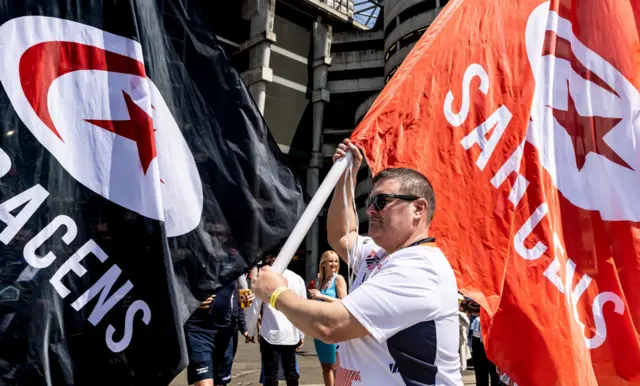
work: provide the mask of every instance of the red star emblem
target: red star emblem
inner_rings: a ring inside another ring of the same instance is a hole
[[[135,103],[133,101],[130,95],[123,91],[123,93],[129,116],[129,120],[94,120],[86,119],[85,121],[121,136],[136,142],[140,160],[145,175],[152,160],[157,157],[153,121],[152,117]]]
[[[335,368],[336,372],[335,385],[338,386],[352,386],[354,381],[362,381],[361,379],[360,372],[354,370],[343,368],[341,365],[339,352],[336,355],[336,361]]]
[[[633,170],[604,140],[604,136],[612,130],[622,119],[596,116],[583,116],[578,113],[567,82],[568,102],[567,110],[560,110],[552,107],[553,115],[559,124],[563,126],[571,138],[578,170],[582,170],[586,161],[586,156],[592,152],[603,156],[617,164]],[[569,41],[558,36],[553,32],[548,30],[542,56],[552,55],[559,59],[567,60],[575,72],[584,79],[599,86],[615,95],[618,95],[606,82],[585,67],[574,55]]]

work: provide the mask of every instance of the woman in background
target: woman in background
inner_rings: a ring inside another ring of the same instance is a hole
[[[322,254],[319,265],[319,276],[316,282],[316,288],[309,291],[312,298],[317,300],[331,302],[344,298],[347,294],[347,286],[344,277],[338,274],[339,270],[339,256],[334,252],[330,250]],[[334,386],[334,365],[336,362],[336,344],[327,344],[319,340],[314,339],[315,348],[322,367],[323,375],[325,386]]]

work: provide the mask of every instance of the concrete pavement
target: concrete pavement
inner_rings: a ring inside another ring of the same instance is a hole
[[[233,368],[233,377],[230,385],[235,386],[259,386],[260,367],[261,369],[259,346],[256,344],[246,344],[242,340],[239,345]],[[304,346],[298,356],[298,361],[300,372],[300,386],[323,386],[323,381],[320,367],[312,340],[307,340]],[[169,386],[187,386],[187,381],[186,372],[182,372]],[[475,379],[472,371],[466,371],[463,377],[465,386],[475,385]],[[284,386],[284,381],[280,383]]]

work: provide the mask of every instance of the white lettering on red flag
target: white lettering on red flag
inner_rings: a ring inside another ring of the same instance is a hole
[[[551,385],[640,384],[640,293],[640,168],[640,79],[637,75],[640,41],[634,15],[639,13],[634,1],[626,0],[573,2],[529,0],[494,2],[468,0],[451,2],[403,63],[351,138],[362,147],[374,174],[388,167],[414,167],[427,176],[435,186],[437,207],[432,229],[453,266],[460,289],[483,306],[483,329],[488,356],[520,385]]]

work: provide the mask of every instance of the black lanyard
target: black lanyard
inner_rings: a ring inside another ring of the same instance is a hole
[[[435,242],[435,238],[431,237],[427,237],[419,240],[413,243],[406,247],[406,248],[415,246],[426,243],[431,243]]]

